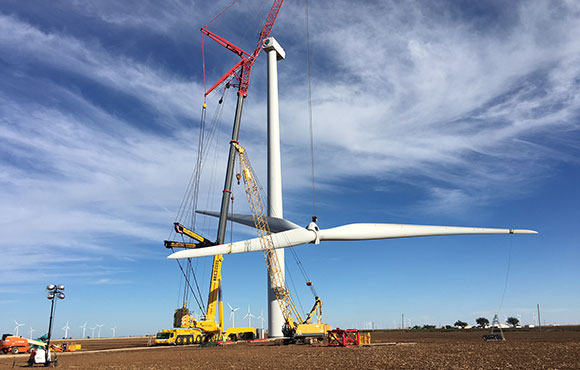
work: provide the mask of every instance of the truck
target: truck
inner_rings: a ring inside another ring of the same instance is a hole
[[[0,347],[1,351],[5,354],[9,353],[9,352],[13,354],[30,352],[30,347],[28,339],[20,337],[14,336],[11,334],[3,334],[0,343]]]
[[[213,260],[210,285],[206,311],[202,318],[198,319],[191,315],[187,307],[187,302],[183,301],[183,307],[174,310],[174,328],[162,330],[156,334],[155,345],[181,345],[217,341],[248,339],[253,339],[257,336],[255,328],[247,327],[230,328],[224,331],[223,322],[223,304],[221,294],[221,271],[223,255],[216,255]],[[193,243],[188,243],[173,241],[165,241],[166,248],[173,248],[177,247],[186,248],[200,248],[214,245],[216,244],[175,221],[174,226],[176,233],[184,235],[192,239]],[[216,313],[219,318],[216,322]]]

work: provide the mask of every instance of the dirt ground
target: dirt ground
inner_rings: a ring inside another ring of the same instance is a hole
[[[77,340],[84,348],[80,352],[60,354],[58,367],[64,369],[257,369],[473,369],[580,369],[580,331],[507,332],[505,342],[482,342],[481,337],[484,332],[372,332],[372,345],[348,348],[314,347],[302,345],[276,346],[271,342],[230,344],[219,347],[202,348],[197,345],[173,347],[148,347],[149,339],[145,337],[129,338]],[[0,355],[0,369],[26,367],[27,355]]]

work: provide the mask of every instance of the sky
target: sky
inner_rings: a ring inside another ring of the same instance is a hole
[[[321,229],[356,222],[520,228],[539,230],[537,235],[456,236],[357,242],[334,242],[293,247],[323,302],[324,319],[334,327],[398,328],[404,313],[405,326],[453,324],[458,319],[474,324],[477,317],[518,317],[523,324],[534,324],[539,303],[543,324],[580,324],[580,46],[580,4],[575,1],[370,1],[361,3],[339,0],[331,2],[310,2],[307,22],[305,1],[284,2],[272,34],[286,51],[286,59],[278,62],[284,203],[284,217],[305,227],[315,212]],[[196,162],[204,88],[200,29],[229,5],[229,1],[81,1],[4,0],[0,4],[0,291],[0,331],[12,334],[18,321],[20,335],[40,336],[47,331],[50,306],[45,289],[46,284],[64,284],[66,299],[57,302],[54,336],[63,336],[68,321],[70,337],[80,337],[86,321],[86,336],[103,324],[101,336],[119,336],[153,334],[172,325],[173,310],[181,305],[183,283],[178,265],[164,248]],[[216,124],[202,175],[199,208],[218,211],[235,105],[235,91],[219,89],[208,97],[207,123]],[[224,303],[240,308],[234,319],[239,324],[249,309],[256,316],[266,311],[266,269],[261,253],[226,256],[222,270]],[[266,183],[266,63],[262,54],[254,64],[248,95],[245,100],[240,137],[263,187]],[[272,1],[240,0],[207,28],[251,53]],[[205,81],[209,86],[234,65],[239,57],[204,37]],[[287,275],[304,311],[313,305],[291,252],[287,251]],[[206,301],[211,259],[192,261]],[[227,241],[254,238],[254,229],[228,223]],[[212,240],[217,231],[216,220],[199,216],[199,231]],[[248,212],[242,187],[234,186],[234,212]],[[310,43],[312,133],[310,137],[307,61],[307,38]],[[314,163],[314,197],[312,187],[312,159]],[[225,326],[232,324],[226,309]]]

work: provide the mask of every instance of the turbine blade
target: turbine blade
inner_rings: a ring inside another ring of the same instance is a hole
[[[290,230],[295,229],[302,228],[301,226],[297,225],[290,221],[281,218],[273,217],[267,217],[268,222],[270,229],[272,233],[276,233]],[[254,220],[252,215],[242,214],[235,214],[228,214],[227,219],[234,222],[245,225],[250,227],[255,228]],[[201,210],[197,210],[196,213],[202,214],[214,217],[219,217],[219,212]]]
[[[227,254],[261,251],[262,247],[260,241],[260,237],[248,240],[240,241],[234,243],[196,249],[189,249],[176,252],[167,257],[173,259],[189,258]],[[309,243],[314,241],[316,236],[315,232],[302,228],[298,228],[283,232],[272,234],[275,249],[289,247]]]
[[[398,224],[356,223],[317,231],[301,228],[272,234],[274,249],[290,247],[308,243],[313,243],[317,244],[321,241],[333,241],[366,240],[398,238],[429,236],[487,234],[537,234],[537,231],[524,229],[512,229],[442,226]],[[200,248],[179,251],[168,256],[171,259],[191,258],[227,254],[261,251],[260,237],[248,240],[240,241],[229,244]]]
[[[439,226],[421,225],[395,224],[385,224],[355,223],[328,229],[320,230],[319,235],[320,240],[333,241],[360,240],[367,240],[411,237],[428,236],[455,235],[482,234],[536,234],[538,231],[517,229],[482,228],[470,227]]]

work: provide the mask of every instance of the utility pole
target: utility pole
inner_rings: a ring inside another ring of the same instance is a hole
[[[541,326],[540,311],[540,307],[538,302],[537,306],[538,318],[538,323],[539,329],[541,332]]]
[[[404,313],[402,314],[401,329],[402,329],[406,328],[404,326]]]

